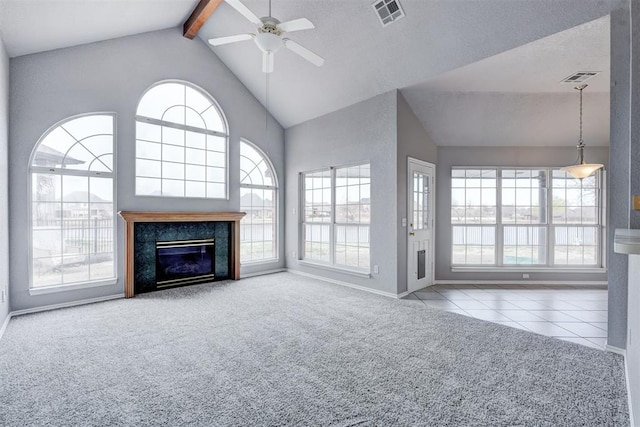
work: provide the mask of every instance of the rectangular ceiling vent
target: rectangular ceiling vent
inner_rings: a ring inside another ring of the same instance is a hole
[[[581,83],[586,81],[594,77],[600,73],[596,71],[584,71],[580,72],[577,72],[567,77],[560,82],[562,83],[573,84],[577,83]]]
[[[405,15],[398,1],[399,0],[376,0],[372,5],[383,27],[385,27],[395,21],[405,16]]]

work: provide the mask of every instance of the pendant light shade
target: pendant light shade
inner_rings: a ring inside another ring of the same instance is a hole
[[[577,147],[578,153],[578,159],[576,164],[560,168],[577,179],[582,179],[587,177],[599,169],[605,166],[602,164],[593,164],[587,163],[584,157],[584,151],[585,145],[583,140],[582,121],[583,123],[582,102],[582,92],[587,86],[586,84],[578,86],[574,88],[580,92],[580,110],[579,108],[580,116],[579,139]]]

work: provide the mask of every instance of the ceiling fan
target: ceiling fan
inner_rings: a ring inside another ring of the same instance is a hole
[[[284,33],[315,28],[313,24],[306,18],[301,18],[292,20],[285,22],[281,22],[271,16],[271,1],[269,1],[269,16],[258,18],[254,13],[238,0],[225,0],[227,3],[251,22],[258,26],[256,33],[243,34],[209,39],[210,45],[217,46],[252,39],[263,53],[263,61],[262,70],[265,74],[273,72],[274,66],[274,54],[284,46],[286,48],[297,54],[308,61],[317,66],[321,66],[325,63],[323,58],[297,43],[283,36]]]

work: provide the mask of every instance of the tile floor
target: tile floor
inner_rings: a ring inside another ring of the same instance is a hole
[[[522,285],[436,285],[413,293],[407,298],[419,300],[428,306],[517,328],[604,350],[607,336],[607,286],[544,286]]]

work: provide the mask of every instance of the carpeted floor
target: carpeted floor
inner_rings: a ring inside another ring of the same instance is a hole
[[[194,286],[142,295],[130,300],[118,300],[12,318],[0,345],[0,426],[51,425],[55,426],[180,425],[224,426],[289,425],[570,426],[629,426],[622,356],[455,314],[424,308],[420,302],[390,299],[286,273],[228,282]]]

